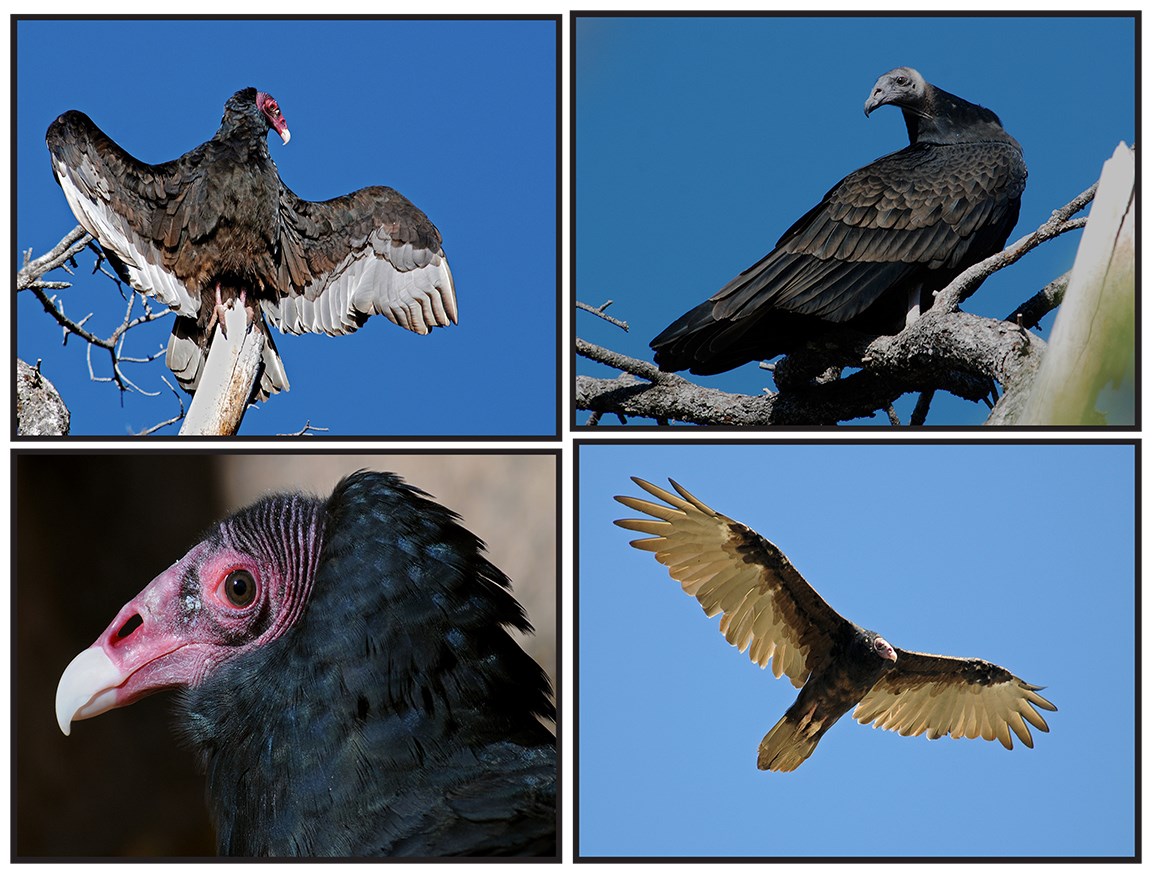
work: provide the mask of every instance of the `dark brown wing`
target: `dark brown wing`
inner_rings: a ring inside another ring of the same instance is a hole
[[[185,199],[202,189],[198,184],[203,146],[174,161],[155,166],[139,161],[122,149],[81,112],[68,111],[55,120],[46,133],[46,140],[51,156],[53,170],[71,208],[82,226],[125,265],[131,285],[140,291],[154,297],[184,316],[199,316],[199,293],[191,290],[173,273],[172,264],[184,232],[187,213]],[[196,228],[195,233],[208,233],[208,228]]]
[[[926,733],[931,740],[942,736],[997,739],[1008,749],[1013,749],[1012,732],[1028,747],[1034,746],[1028,724],[1045,733],[1049,728],[1036,708],[1052,711],[1058,709],[1038,693],[1043,687],[1028,684],[1001,667],[983,660],[917,653],[896,649],[898,659],[860,702],[853,715],[860,723],[874,723],[876,727],[914,736]]]
[[[678,318],[650,342],[660,368],[670,370],[690,369],[699,375],[722,372],[749,361],[788,352],[834,325],[865,315],[885,295],[895,299],[904,314],[909,296],[937,290],[970,265],[1002,249],[1016,222],[1027,172],[1019,145],[1000,130],[1001,140],[946,144],[916,144],[882,158],[847,176],[781,237],[775,249],[704,302]],[[890,325],[873,325],[873,329],[893,330]]]
[[[618,526],[653,536],[630,542],[635,548],[653,552],[687,593],[697,598],[708,617],[721,613],[720,629],[728,641],[763,668],[771,659],[774,676],[787,675],[795,687],[800,687],[829,655],[833,641],[851,625],[823,600],[777,547],[749,528],[709,508],[672,480],[676,495],[633,476],[633,481],[664,504],[626,496],[615,497],[621,504],[655,518],[616,520]]]
[[[712,298],[714,318],[734,320],[765,306],[842,323],[871,306],[884,291],[918,272],[950,269],[956,272],[1001,248],[1017,219],[1026,177],[1021,151],[1014,141],[948,144],[916,144],[886,156],[850,174],[827,193],[820,203],[786,231],[771,254],[728,284]]]
[[[280,299],[263,306],[270,319],[284,331],[338,334],[354,331],[371,315],[380,313],[398,325],[420,334],[458,321],[453,281],[437,229],[419,209],[397,192],[387,187],[372,186],[323,203],[303,200],[282,184],[280,199],[281,237]]]

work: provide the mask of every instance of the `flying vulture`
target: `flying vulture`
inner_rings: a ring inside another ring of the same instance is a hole
[[[763,668],[771,661],[774,676],[786,675],[801,694],[759,744],[758,767],[763,770],[793,771],[811,755],[824,733],[855,705],[854,719],[905,735],[999,740],[1007,750],[1013,748],[1013,732],[1028,747],[1034,746],[1028,724],[1045,733],[1049,728],[1036,708],[1053,711],[1057,708],[1037,692],[1041,690],[989,661],[906,651],[837,614],[818,594],[776,546],[746,526],[711,509],[674,481],[676,495],[636,477],[632,481],[664,503],[618,495],[617,502],[653,518],[617,520],[618,526],[652,536],[630,544],[655,555],[688,594],[695,596],[709,617],[722,613],[719,628],[727,640]]]
[[[673,322],[651,342],[657,364],[665,371],[689,370],[695,374],[714,374],[797,350],[812,341],[845,331],[895,334],[931,304],[934,294],[969,266],[1001,250],[1017,220],[1027,173],[1020,144],[1004,130],[996,113],[930,85],[916,70],[901,66],[879,77],[863,107],[866,115],[884,104],[901,107],[911,144],[848,175],[783,234],[772,251],[705,301]]]
[[[483,544],[452,513],[395,475],[362,471],[343,480],[327,500],[293,494],[268,497],[226,519],[125,606],[99,638],[68,665],[57,688],[56,709],[60,729],[167,688],[176,688],[178,726],[202,764],[220,854],[239,856],[555,856],[555,740],[540,719],[555,719],[548,678],[504,629],[532,630],[504,575],[485,558]]]
[[[81,112],[68,110],[49,126],[46,137],[54,174],[80,224],[98,241],[122,279],[177,313],[165,361],[188,392],[196,390],[213,332],[225,306],[238,299],[249,311],[249,324],[266,329],[260,313],[283,332],[345,334],[356,330],[377,313],[420,335],[457,321],[455,290],[438,231],[422,211],[393,189],[374,185],[325,202],[303,201],[282,182],[268,149],[267,133],[274,130],[287,145],[291,135],[277,101],[269,94],[248,87],[235,93],[225,104],[221,125],[214,137],[176,160],[154,165],[141,162],[122,149]],[[255,400],[289,387],[283,365],[268,332]]]

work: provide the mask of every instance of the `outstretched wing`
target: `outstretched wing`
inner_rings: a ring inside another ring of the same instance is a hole
[[[370,315],[380,314],[404,328],[424,335],[434,327],[457,323],[455,289],[438,230],[418,208],[393,189],[375,185],[322,203],[303,200],[282,184],[280,197],[281,245],[279,300],[264,303],[265,312],[283,331],[340,334],[356,331]]]
[[[897,660],[859,703],[853,715],[857,721],[910,736],[926,733],[931,740],[942,736],[997,739],[1008,749],[1013,749],[1012,731],[1029,749],[1034,745],[1028,724],[1045,733],[1049,728],[1036,708],[1055,712],[1057,708],[1038,693],[1043,687],[1028,684],[1005,669],[984,660],[907,652],[897,648]]]
[[[669,481],[678,494],[673,494],[634,476],[632,481],[664,503],[617,495],[619,503],[655,518],[617,520],[615,525],[653,536],[630,542],[633,547],[652,552],[689,595],[696,597],[709,617],[721,613],[720,629],[728,641],[763,668],[771,659],[774,676],[787,675],[795,687],[800,687],[830,654],[833,640],[844,633],[850,623],[830,607],[808,583],[775,545],[744,525],[712,510],[674,481]]]
[[[110,253],[122,263],[132,286],[186,316],[199,315],[199,295],[191,293],[171,270],[180,243],[185,234],[204,235],[210,228],[185,228],[188,212],[185,201],[189,194],[202,191],[202,186],[187,184],[198,172],[199,149],[176,160],[158,165],[142,163],[117,145],[81,111],[68,111],[56,119],[45,134],[53,171],[77,220]]]

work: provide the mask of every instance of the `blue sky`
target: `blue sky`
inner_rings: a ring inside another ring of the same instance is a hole
[[[420,337],[376,317],[353,336],[275,336],[293,389],[247,414],[240,434],[294,433],[308,421],[339,435],[552,435],[556,427],[556,24],[551,21],[86,21],[22,21],[18,27],[16,247],[41,255],[77,224],[52,176],[43,137],[50,122],[65,109],[81,109],[126,150],[151,164],[178,157],[215,134],[226,98],[242,87],[254,85],[276,96],[293,133],[290,146],[269,143],[283,180],[301,197],[322,201],[374,183],[392,186],[424,210],[441,231],[456,283],[461,324]],[[62,350],[59,330],[29,293],[18,294],[18,355],[33,365],[38,359],[71,408],[73,434],[126,435],[170,417],[178,406],[159,378],[169,373],[161,360],[133,377],[143,388],[165,392],[159,400],[130,396],[122,404],[115,387],[89,382],[84,345],[74,339]],[[124,308],[112,282],[88,277],[93,258],[84,255],[75,288],[65,294],[69,314],[96,313],[91,324],[107,335]],[[131,333],[128,349],[142,355],[164,347],[171,325],[169,320]],[[497,390],[510,397],[503,405],[492,397]]]
[[[575,297],[595,307],[612,298],[611,314],[631,324],[627,334],[586,313],[577,314],[576,333],[584,339],[650,361],[649,341],[664,327],[770,251],[778,237],[844,175],[908,144],[900,111],[883,107],[866,120],[862,106],[877,76],[899,65],[915,66],[931,83],[996,111],[1008,131],[1021,142],[1030,171],[1019,223],[1009,240],[1024,236],[1098,178],[1101,166],[1122,139],[1131,144],[1135,135],[1134,27],[1130,18],[1021,18],[576,18],[576,202]],[[999,319],[1072,265],[1079,232],[1042,247],[985,283],[965,309]],[[754,362],[728,374],[691,378],[711,387],[754,395],[772,382]],[[987,414],[985,406],[938,395],[928,424],[979,424]],[[611,377],[610,369],[579,358],[576,372]],[[896,407],[906,423],[916,398],[908,396]],[[1048,337],[1051,315],[1042,324],[1041,337]]]
[[[578,851],[589,856],[1129,855],[1133,854],[1134,657],[1134,448],[1114,445],[591,445],[578,447]],[[758,742],[796,698],[796,690],[736,651],[651,554],[627,546],[638,535],[613,526],[612,520],[636,514],[611,499],[616,494],[642,494],[631,475],[666,486],[669,475],[715,509],[754,528],[781,548],[834,609],[905,649],[987,658],[1046,690],[1060,711],[1047,715],[1051,733],[1035,735],[1035,750],[975,740],[905,738],[841,718],[799,770],[787,775],[756,770]]]

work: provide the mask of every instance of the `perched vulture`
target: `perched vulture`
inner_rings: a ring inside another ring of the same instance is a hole
[[[855,705],[854,719],[905,735],[999,740],[1007,750],[1013,747],[1012,731],[1028,747],[1034,746],[1028,724],[1047,733],[1048,727],[1036,708],[1053,711],[1057,708],[1037,693],[1044,687],[1030,685],[1001,667],[981,659],[925,654],[893,647],[882,637],[840,616],[817,593],[776,546],[746,526],[712,510],[672,480],[678,496],[635,477],[633,481],[664,504],[618,495],[616,501],[654,518],[617,520],[616,525],[653,536],[633,541],[632,546],[653,553],[688,594],[695,596],[709,617],[722,614],[719,627],[727,640],[763,668],[771,661],[774,676],[786,675],[801,694],[762,741],[757,763],[761,770],[793,771],[811,755],[824,733]]]
[[[189,393],[197,387],[213,332],[224,307],[237,298],[249,311],[249,324],[265,329],[260,313],[283,332],[341,334],[356,331],[370,315],[379,314],[420,335],[457,321],[455,291],[438,230],[421,211],[392,188],[373,186],[324,202],[303,201],[282,182],[268,149],[267,133],[274,130],[287,145],[290,135],[285,118],[273,96],[248,87],[234,94],[225,104],[221,126],[213,138],[179,158],[156,166],[142,162],[125,152],[80,111],[67,111],[53,122],[45,135],[55,175],[79,223],[100,243],[119,275],[137,290],[162,302],[178,314],[167,349],[167,364]],[[283,365],[268,333],[256,400],[289,387]]]
[[[816,206],[789,228],[769,254],[725,285],[708,300],[678,318],[650,343],[662,370],[712,374],[793,351],[814,340],[844,331],[896,333],[931,304],[932,296],[967,267],[1002,249],[1017,220],[1027,174],[1020,144],[1004,130],[996,114],[935,87],[913,69],[901,66],[879,77],[864,107],[865,115],[888,103],[902,109],[911,144],[854,172],[835,185]]]
[[[504,575],[485,558],[482,543],[458,523],[458,517],[394,475],[362,471],[343,480],[327,501],[295,494],[268,497],[228,518],[127,604],[93,645],[70,662],[57,687],[56,710],[60,729],[165,688],[177,688],[178,725],[201,761],[220,854],[240,856],[407,856],[556,855],[556,762],[554,735],[538,718],[555,719],[549,681],[504,628],[531,629]]]

